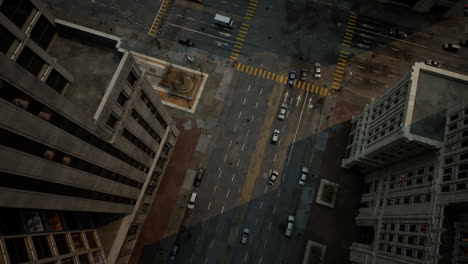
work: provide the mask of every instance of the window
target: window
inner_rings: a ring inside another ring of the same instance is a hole
[[[57,234],[53,236],[55,241],[56,246],[59,253],[60,254],[62,255],[70,253],[70,248],[67,241],[66,234]]]
[[[25,46],[16,61],[16,62],[24,68],[35,76],[38,76],[45,64],[45,61],[41,58],[29,48],[30,47]]]
[[[446,158],[445,160],[445,164],[449,164],[453,163],[453,158],[452,157],[450,158]]]
[[[399,231],[405,231],[405,225],[404,224],[400,224],[399,227]]]
[[[46,17],[42,15],[39,19],[31,32],[31,39],[35,41],[43,50],[47,50],[48,47],[50,43],[55,35],[56,31],[55,27],[48,21]]]
[[[110,127],[110,128],[114,128],[119,119],[113,114],[111,114],[106,122],[106,125]]]
[[[4,27],[1,24],[0,27],[0,52],[7,54],[11,46],[16,39],[16,37],[9,31]]]
[[[464,153],[460,155],[459,160],[462,161],[460,160],[464,160],[468,159],[468,153]]]
[[[88,231],[90,232],[86,232],[86,237],[89,245],[91,249],[95,248],[99,247],[98,246],[94,233],[94,231]]]
[[[80,264],[90,264],[90,263],[89,259],[88,254],[84,254],[82,255],[81,255],[78,257],[79,261]]]
[[[419,237],[419,239],[418,243],[420,246],[424,246],[426,243],[426,238],[422,237]]]
[[[424,174],[424,169],[420,169],[417,171],[418,175]]]
[[[54,69],[53,69],[47,79],[46,84],[48,85],[60,94],[62,93],[68,82],[63,76]]]
[[[34,9],[34,5],[29,1],[31,0],[4,0],[0,7],[0,12],[2,13],[8,18],[17,26],[21,29],[22,27],[31,13]]]
[[[404,204],[409,204],[409,197],[405,197],[404,200]]]
[[[424,256],[422,251],[417,251],[416,257],[419,259],[423,259],[423,255]]]
[[[5,242],[7,250],[9,254],[10,262],[14,263],[18,263],[25,262],[29,261],[30,259],[26,245],[26,242],[24,237],[19,237],[21,238],[9,238],[5,239]]]
[[[466,171],[462,172],[459,172],[458,175],[458,179],[463,179],[468,177],[468,172]]]
[[[72,233],[71,236],[72,240],[75,250],[79,251],[80,250],[84,250],[85,248],[81,234],[82,233]]]
[[[466,183],[460,183],[456,185],[457,192],[459,190],[466,190]]]
[[[62,231],[63,229],[63,228],[60,217],[59,217],[58,213],[54,212],[44,212],[46,221],[49,231]]]
[[[421,224],[420,228],[420,232],[424,233],[427,232],[427,225],[425,224]]]
[[[453,114],[455,115],[450,116],[450,121],[454,121],[454,120],[458,119],[458,114]]]
[[[127,78],[127,82],[133,87],[135,83],[138,79],[138,78],[134,72],[132,71],[131,70]]]
[[[397,247],[395,252],[396,254],[401,255],[402,251],[402,248]]]
[[[389,234],[388,237],[388,241],[393,241],[393,235]]]
[[[388,245],[387,246],[386,252],[387,251],[388,252],[392,252],[392,246]]]
[[[441,190],[442,192],[446,192],[450,191],[450,186],[442,186]]]
[[[43,154],[43,158],[50,160],[54,160],[53,159],[55,155],[55,151],[50,149],[46,149]]]
[[[406,186],[408,186],[412,185],[412,180],[410,180],[406,182]]]
[[[117,99],[117,103],[121,106],[124,107],[124,106],[126,102],[129,98],[122,90]]]
[[[52,256],[52,252],[51,251],[49,242],[47,236],[33,236],[32,238],[35,250],[36,250],[36,253],[39,259],[47,258]]]
[[[456,135],[453,135],[448,137],[448,142],[446,143],[450,144],[454,142],[455,142],[456,138]]]
[[[405,255],[409,257],[412,257],[412,250],[407,248],[406,250],[406,254]]]
[[[399,243],[403,243],[403,241],[404,237],[402,236],[398,236],[398,239],[397,239]]]
[[[457,124],[452,124],[454,125],[449,126],[448,130],[451,131],[456,129],[457,128]]]
[[[408,242],[406,243],[410,244],[414,244],[415,238],[413,237],[408,237]]]
[[[410,227],[409,231],[412,232],[416,232],[416,225],[415,224],[411,224]]]
[[[416,180],[416,184],[421,184],[423,182],[423,178],[419,178]]]
[[[400,198],[396,198],[394,203],[395,205],[399,205],[400,203]]]
[[[138,229],[138,225],[133,225],[129,228],[128,235],[132,235],[136,233]]]
[[[419,203],[420,201],[420,196],[418,195],[416,196],[414,196],[413,201],[415,203]]]
[[[155,153],[139,139],[135,136],[126,128],[124,128],[121,134],[124,137],[134,145],[141,150],[150,156],[153,157],[155,156]]]
[[[29,232],[33,233],[38,232],[42,232],[44,231],[44,227],[43,223],[39,214],[39,212],[33,211],[25,211],[24,214],[24,219]]]
[[[390,224],[390,230],[393,230],[391,231],[395,230],[395,224]]]

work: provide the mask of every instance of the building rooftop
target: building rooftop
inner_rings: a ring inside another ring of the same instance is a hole
[[[412,80],[406,125],[410,125],[410,132],[427,138],[439,141],[443,141],[443,137],[445,130],[445,120],[446,116],[445,111],[451,106],[468,101],[468,76],[463,75],[437,68],[425,65],[417,62],[413,68],[413,72],[411,78]]]
[[[116,46],[117,41],[114,41],[104,38],[100,32],[69,23],[56,20],[58,31],[59,33],[52,43],[49,49],[49,54],[57,58],[58,63],[64,67],[74,78],[64,95],[68,99],[94,115],[122,59],[123,55]]]

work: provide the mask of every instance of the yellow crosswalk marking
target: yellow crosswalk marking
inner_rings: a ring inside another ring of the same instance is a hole
[[[344,74],[344,71],[340,70],[339,70],[334,71],[340,73]]]
[[[246,40],[238,37],[236,37],[236,39],[241,41],[245,41]]]
[[[265,69],[262,76],[262,78],[266,78],[265,77],[267,73],[267,71]]]
[[[341,84],[337,82],[332,82],[332,84],[339,85]]]
[[[253,18],[246,16],[243,17],[250,20]]]
[[[347,59],[339,58],[337,59],[340,61],[346,63],[347,61]]]
[[[348,32],[345,32],[345,35],[349,36],[353,36],[353,34]]]
[[[350,14],[349,17],[356,19],[357,19],[357,16],[352,14]]]
[[[330,86],[334,89],[339,89],[339,86],[334,85]]]
[[[231,60],[236,61],[237,59],[237,57],[231,56],[230,55]]]
[[[338,82],[342,82],[342,78],[340,78],[334,77],[333,80]]]
[[[353,37],[345,36],[343,37],[346,39],[347,39],[351,40],[352,38]]]
[[[243,26],[247,27],[251,26],[249,24],[243,23],[242,24]]]
[[[241,66],[243,65],[239,63],[237,63],[236,68],[239,72]]]
[[[302,89],[305,89],[307,85],[307,83],[305,81],[302,86]]]
[[[240,55],[237,53],[232,52],[231,55],[239,57],[238,56]]]
[[[349,21],[348,21],[347,25],[348,23],[348,27],[350,24],[350,26],[354,26],[357,24]]]
[[[261,77],[261,75],[263,71],[264,70],[260,69],[259,70],[258,76]]]
[[[252,11],[252,9],[247,9],[247,12],[251,13],[255,13],[254,9],[255,11],[255,9],[254,7]],[[251,8],[253,7],[248,7]]]
[[[320,87],[316,86],[315,87],[315,91],[313,92],[317,94],[319,89],[318,88]]]
[[[349,20],[348,18],[348,22],[352,22],[356,23],[358,21],[355,19],[350,18]]]
[[[240,37],[245,38],[246,36],[247,35],[239,34],[236,36]]]
[[[352,29],[352,30],[356,29],[356,26],[348,25],[347,26],[348,29]]]
[[[298,80],[296,80],[298,79],[294,80],[293,85],[293,87],[296,87]]]
[[[336,66],[336,69],[343,70],[345,70],[345,68],[341,66]]]
[[[343,54],[339,54],[340,57],[347,59],[347,56]]]
[[[253,14],[251,13],[245,13],[245,16],[252,17],[253,17]]]
[[[242,47],[238,45],[234,45],[234,48],[241,49]]]
[[[268,72],[267,79],[270,79],[271,72]]]
[[[338,62],[337,64],[339,65],[346,66],[346,64],[342,62]]]
[[[249,72],[250,75],[253,74],[254,67],[251,67],[250,74]]]
[[[355,31],[351,29],[347,29],[344,31],[352,33]]]
[[[243,64],[242,63],[241,71],[244,72],[244,69],[245,65]]]
[[[247,34],[247,31],[241,30],[239,30],[239,33],[246,34]]]
[[[251,6],[255,6],[256,8],[257,4],[252,2],[251,2],[250,1],[248,5]]]
[[[353,43],[349,40],[343,40],[343,42],[349,43]]]
[[[307,91],[310,91],[311,85],[311,83],[308,83],[307,86]]]
[[[350,47],[350,45],[346,44],[341,44],[346,47]]]
[[[250,66],[248,65],[246,65],[246,69],[245,72],[248,72],[250,70]]]
[[[275,80],[276,74],[277,73],[273,73],[272,75],[272,79],[270,80]]]
[[[235,52],[240,53],[240,50],[238,49],[233,48],[232,50]]]
[[[260,68],[256,68],[254,74],[255,75],[257,75],[257,73],[259,69]]]
[[[246,31],[248,30],[248,28],[241,26],[240,29]]]
[[[341,75],[337,73],[336,74],[335,72],[334,77],[338,77],[343,78],[343,75]]]

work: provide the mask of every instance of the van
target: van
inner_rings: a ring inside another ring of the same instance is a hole
[[[187,207],[189,208],[187,209],[193,209],[195,204],[196,196],[197,198],[197,193],[193,192],[190,197]]]
[[[217,25],[224,27],[231,28],[233,24],[233,20],[230,18],[229,17],[217,14],[216,14],[214,18],[214,24]]]

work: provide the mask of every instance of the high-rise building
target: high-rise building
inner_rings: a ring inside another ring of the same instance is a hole
[[[357,168],[365,174],[365,188],[356,222],[360,231],[357,239],[350,248],[350,261],[356,263],[467,263],[468,257],[468,76],[462,75],[426,65],[422,63],[416,63],[410,72],[404,75],[400,80],[364,108],[362,115],[351,118],[352,127],[347,148],[346,156],[342,163],[344,168]]]
[[[64,21],[54,19],[41,3],[35,0],[2,0],[0,7],[0,263],[126,263],[153,200],[179,132],[170,116],[152,88],[145,71],[140,70],[128,50],[122,48],[120,38]]]

